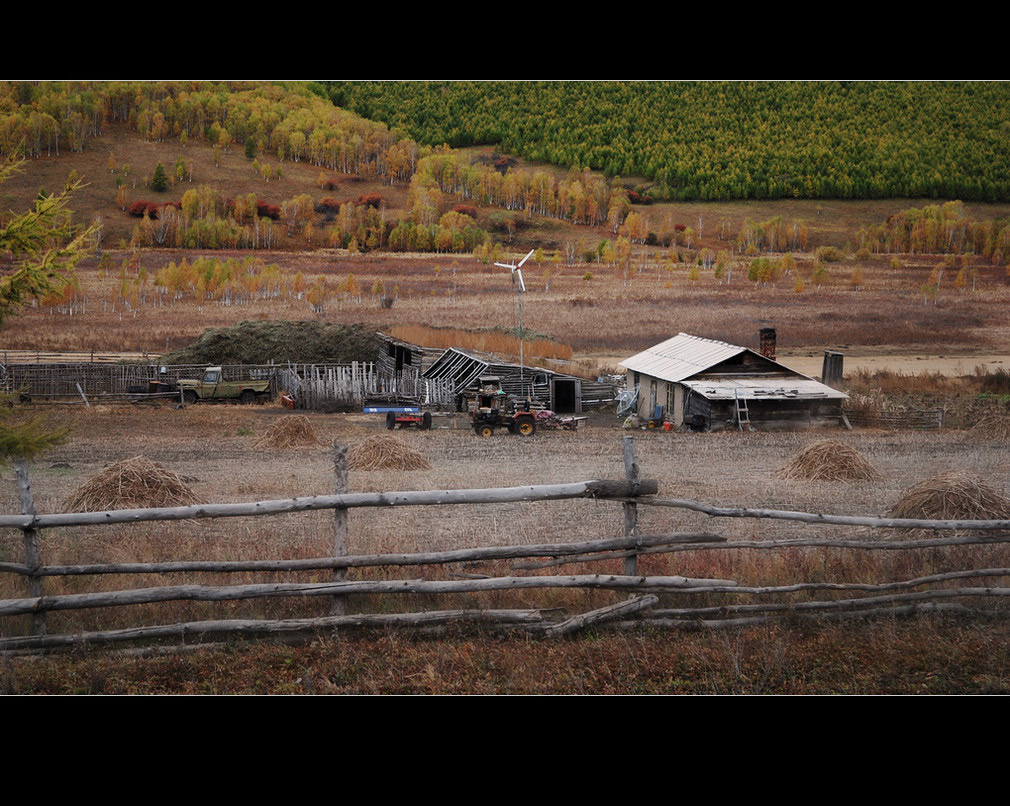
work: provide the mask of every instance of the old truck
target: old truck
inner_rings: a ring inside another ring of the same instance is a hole
[[[271,398],[270,380],[224,380],[221,366],[207,367],[201,380],[189,379],[180,379],[178,383],[185,402],[191,404],[201,401],[230,401],[244,404],[261,403]]]

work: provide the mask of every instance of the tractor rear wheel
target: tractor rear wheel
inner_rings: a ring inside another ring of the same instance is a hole
[[[515,431],[522,436],[530,436],[536,433],[536,423],[534,418],[530,416],[522,416],[517,419],[515,425]]]

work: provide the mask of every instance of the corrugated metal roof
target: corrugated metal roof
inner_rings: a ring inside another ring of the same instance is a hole
[[[746,348],[683,333],[677,335],[619,363],[627,369],[672,382],[679,382],[747,350]]]
[[[732,378],[720,377],[682,381],[684,386],[710,400],[731,400],[735,398],[751,400],[826,399],[847,399],[847,395],[812,379],[799,375],[794,377],[758,378]]]

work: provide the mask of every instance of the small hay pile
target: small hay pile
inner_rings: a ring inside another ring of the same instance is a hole
[[[987,442],[1010,442],[1010,416],[1002,415],[989,415],[981,418],[969,431],[968,436],[973,440]]]
[[[286,448],[317,445],[319,441],[306,415],[291,415],[283,418],[270,425],[261,437],[253,444],[256,449],[267,449]]]
[[[816,481],[838,481],[877,480],[883,477],[855,448],[837,439],[824,439],[809,444],[796,454],[789,464],[776,473],[778,479]]]
[[[900,518],[940,520],[995,520],[1010,519],[1010,500],[983,481],[963,471],[951,471],[923,481],[906,491],[890,511],[890,516]]]
[[[370,437],[350,449],[348,456],[348,468],[355,470],[381,470],[385,469],[408,470],[426,470],[432,467],[421,453],[396,437],[388,435]]]
[[[72,512],[97,512],[115,509],[135,509],[178,506],[202,503],[200,499],[178,475],[144,456],[138,456],[111,465],[82,484],[66,502],[66,508]]]

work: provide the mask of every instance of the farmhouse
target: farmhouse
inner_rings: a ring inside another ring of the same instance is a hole
[[[627,373],[627,388],[637,394],[635,409],[640,418],[656,420],[657,407],[662,407],[661,417],[672,423],[675,429],[722,430],[727,428],[796,429],[838,426],[844,424],[842,405],[847,395],[774,361],[774,329],[762,330],[762,353],[743,347],[682,333],[621,362]]]

